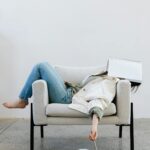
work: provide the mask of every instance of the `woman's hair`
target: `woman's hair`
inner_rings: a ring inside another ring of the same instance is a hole
[[[135,93],[136,93],[139,88],[141,84],[142,83],[134,82],[130,81],[131,85],[131,91]],[[100,74],[101,75],[108,75],[108,71],[106,71]],[[117,77],[120,78],[118,79],[125,80],[125,78],[121,78]],[[98,76],[99,76],[99,75],[98,74]]]
[[[132,93],[133,91],[134,93],[137,92],[137,91],[139,88],[141,84],[142,83],[135,82],[131,82],[130,80],[131,86]]]

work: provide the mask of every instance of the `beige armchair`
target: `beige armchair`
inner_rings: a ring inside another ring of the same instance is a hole
[[[36,80],[32,85],[33,93],[31,107],[31,112],[30,133],[30,150],[34,150],[34,126],[40,126],[41,132],[41,138],[45,137],[44,136],[44,126],[51,125],[91,125],[91,121],[87,115],[72,109],[68,108],[67,104],[53,103],[49,104],[48,101],[48,96],[47,83],[43,80]],[[127,80],[120,80],[117,84],[116,95],[115,99],[112,102],[106,110],[105,110],[103,118],[101,120],[101,124],[107,124],[115,125],[119,126],[119,138],[123,137],[122,136],[122,130],[123,126],[129,126],[130,128],[130,150],[134,150],[134,132],[133,111],[133,103],[132,103],[130,98],[131,92],[131,85],[129,81]],[[82,67],[74,67],[60,66],[56,65],[58,66],[54,66],[55,68],[65,81],[73,82],[74,83],[78,83],[82,81],[84,77],[93,72],[97,72],[98,71],[104,72],[106,68],[104,66]]]

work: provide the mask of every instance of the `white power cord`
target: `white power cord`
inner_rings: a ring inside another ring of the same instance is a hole
[[[94,146],[95,150],[98,150],[97,146],[96,141],[92,141],[94,142]],[[78,149],[81,150],[89,150],[87,149]]]
[[[94,141],[95,150],[98,150],[97,147],[96,141]]]

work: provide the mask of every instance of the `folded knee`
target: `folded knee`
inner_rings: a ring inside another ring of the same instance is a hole
[[[48,62],[40,62],[36,64],[35,67],[38,68],[43,68],[47,66],[48,64]]]

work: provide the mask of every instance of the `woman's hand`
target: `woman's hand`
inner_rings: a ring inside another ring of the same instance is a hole
[[[96,114],[93,114],[92,123],[92,127],[91,131],[89,135],[89,139],[93,141],[95,141],[97,139],[98,135],[97,128],[99,120]]]
[[[98,135],[98,134],[97,130],[93,131],[92,129],[89,135],[89,139],[92,141],[95,141],[97,139]]]

